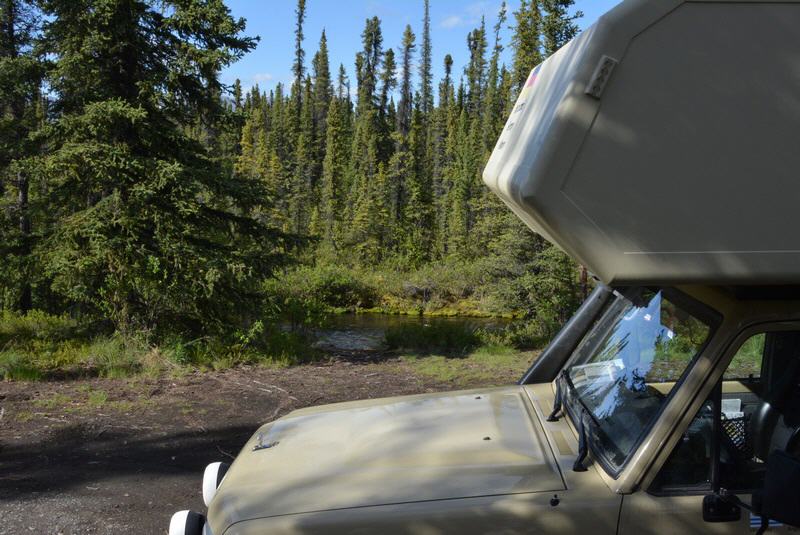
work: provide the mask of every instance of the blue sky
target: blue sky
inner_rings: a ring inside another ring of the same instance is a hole
[[[384,47],[399,48],[405,24],[411,24],[420,41],[423,0],[307,0],[307,16],[304,29],[307,64],[317,49],[322,28],[326,30],[333,74],[338,70],[339,63],[343,63],[354,87],[353,65],[356,52],[361,49],[360,36],[366,18],[377,15],[382,21]],[[293,57],[295,0],[226,0],[233,16],[247,18],[247,34],[261,36],[257,49],[223,72],[222,80],[229,85],[238,77],[246,89],[256,83],[263,89],[271,89],[279,82],[290,82]],[[488,29],[494,25],[501,0],[431,0],[431,27],[435,81],[443,75],[443,57],[448,53],[454,57],[454,72],[457,81],[467,58],[466,35],[485,15]],[[575,9],[583,11],[584,15],[580,22],[581,28],[588,26],[620,0],[576,0]],[[509,0],[509,18],[518,5],[519,0]],[[506,29],[503,34],[505,45],[510,40],[510,31]],[[506,49],[505,60],[510,64],[510,53]]]

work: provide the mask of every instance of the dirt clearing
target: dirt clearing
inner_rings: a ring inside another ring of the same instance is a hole
[[[517,369],[503,369],[490,381],[468,377],[446,381],[417,371],[415,365],[394,358],[375,362],[359,358],[337,359],[326,363],[281,369],[243,368],[214,373],[197,373],[178,378],[112,380],[100,379],[58,382],[0,383],[0,534],[39,533],[165,533],[171,513],[181,508],[202,510],[201,479],[205,465],[216,460],[230,460],[258,426],[301,407],[350,400],[457,389],[490,384],[511,384],[518,378]]]

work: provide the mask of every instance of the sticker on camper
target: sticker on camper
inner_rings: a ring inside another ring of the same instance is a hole
[[[525,87],[526,88],[531,87],[535,82],[538,76],[538,74],[541,68],[542,64],[539,64],[532,70],[526,82]]]
[[[541,68],[541,63],[532,70],[519,96],[518,102],[524,102],[528,97],[528,95],[538,76],[539,72]]]

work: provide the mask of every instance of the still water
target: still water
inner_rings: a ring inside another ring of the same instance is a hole
[[[391,327],[410,323],[424,325],[430,325],[439,323],[460,324],[473,328],[494,329],[500,329],[506,326],[514,320],[499,318],[447,317],[414,316],[378,314],[333,314],[327,319],[324,326],[315,332],[317,339],[316,346],[322,349],[348,351],[371,351],[384,349],[384,335],[387,329]]]

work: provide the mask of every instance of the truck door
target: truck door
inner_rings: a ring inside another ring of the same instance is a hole
[[[715,484],[734,493],[746,503],[750,503],[753,490],[762,488],[766,465],[764,461],[772,450],[785,447],[786,441],[800,425],[800,331],[758,332],[748,338],[740,347],[726,370],[721,383],[699,411],[648,488],[624,497],[620,517],[620,534],[681,533],[753,534],[761,524],[761,518],[742,508],[740,519],[721,522],[706,522],[703,518],[703,498],[711,494]],[[768,533],[778,533],[792,529],[772,522]],[[764,407],[771,404],[781,413],[764,418]]]

